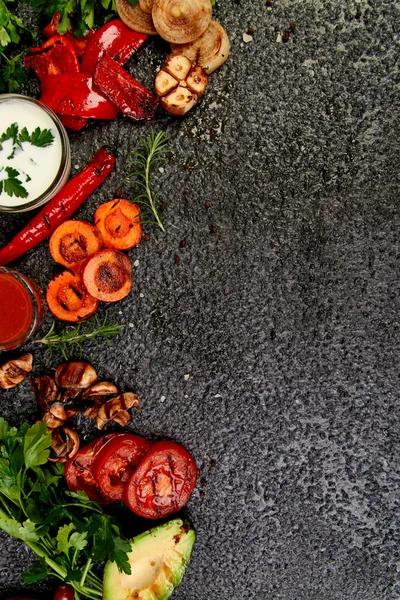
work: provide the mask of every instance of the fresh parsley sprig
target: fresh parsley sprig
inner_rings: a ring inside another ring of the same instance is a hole
[[[48,462],[51,444],[51,435],[43,421],[30,426],[25,423],[18,429],[9,425],[5,419],[0,416],[0,530],[23,542],[38,555],[40,561],[23,577],[27,583],[52,575],[74,586],[76,600],[83,596],[95,600],[100,600],[102,596],[102,582],[92,567],[95,562],[109,559],[116,562],[120,571],[131,572],[126,553],[130,550],[130,543],[122,534],[115,520],[103,512],[101,506],[88,498],[84,492],[69,492],[64,481],[62,464]]]
[[[41,339],[35,340],[38,343],[45,344],[51,357],[53,350],[58,350],[62,355],[65,360],[69,360],[71,355],[78,352],[81,357],[83,350],[82,343],[89,340],[95,341],[97,351],[99,339],[105,339],[108,343],[110,339],[122,333],[124,325],[109,323],[107,314],[106,313],[102,321],[97,315],[93,315],[90,319],[82,322],[75,326],[69,326],[59,333],[55,331],[55,322],[53,322],[48,332]]]
[[[151,183],[151,179],[153,168],[158,164],[165,161],[167,157],[173,150],[167,147],[169,139],[163,131],[157,134],[153,130],[147,138],[141,138],[138,150],[128,153],[134,159],[128,163],[127,166],[134,169],[126,176],[125,180],[133,179],[139,188],[139,194],[135,197],[133,201],[145,209],[141,212],[142,217],[150,216],[149,219],[142,221],[142,223],[149,223],[158,225],[162,231],[165,231],[162,221],[162,216],[157,209],[156,202],[159,192],[153,192]]]

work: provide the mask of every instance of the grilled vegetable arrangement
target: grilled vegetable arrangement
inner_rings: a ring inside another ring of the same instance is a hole
[[[118,600],[157,598],[167,599],[181,581],[190,558],[196,534],[189,524],[177,519],[145,532],[130,541],[123,535],[117,522],[104,511],[99,503],[90,499],[86,493],[69,491],[64,482],[62,463],[49,463],[51,436],[43,422],[30,426],[25,424],[18,429],[11,426],[0,416],[0,528],[8,534],[22,541],[39,557],[39,561],[23,578],[28,583],[52,575],[66,582],[56,590],[54,600],[78,599],[85,597],[94,600],[108,598]],[[124,453],[122,440],[116,447],[114,439],[127,440],[125,434],[99,442],[98,457],[103,456],[97,468],[101,474],[103,468],[117,474],[120,462],[133,464],[146,450],[148,443],[136,436],[134,449]],[[105,567],[103,582],[96,572],[95,562],[108,560]],[[90,463],[94,445],[86,451],[86,465]],[[67,480],[73,476],[66,471]],[[110,443],[114,444],[112,448],[106,446]]]

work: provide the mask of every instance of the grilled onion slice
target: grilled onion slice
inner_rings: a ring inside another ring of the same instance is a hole
[[[209,74],[213,72],[227,60],[230,52],[230,44],[228,36],[224,28],[216,21],[212,20],[209,26],[203,34],[197,39],[189,43],[181,44],[171,43],[170,46],[173,53],[183,54],[192,61],[200,65]]]
[[[151,15],[142,10],[139,4],[134,6],[127,0],[116,0],[116,8],[119,16],[126,26],[135,31],[140,33],[144,33],[148,35],[158,35],[153,23]]]
[[[210,24],[212,12],[210,0],[154,0],[152,15],[154,26],[161,37],[170,42],[181,44],[191,42],[201,36]]]

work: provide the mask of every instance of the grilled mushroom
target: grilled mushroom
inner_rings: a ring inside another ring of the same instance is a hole
[[[178,116],[183,116],[195,105],[206,89],[208,81],[208,77],[204,70],[199,66],[194,66],[191,61],[185,56],[181,54],[171,54],[167,58],[156,77],[155,82],[155,92],[161,99],[161,104],[165,110],[171,114]]]
[[[24,380],[32,369],[32,362],[33,358],[31,353],[27,353],[18,358],[6,361],[0,368],[0,388],[7,389],[14,387]]]
[[[52,454],[49,458],[50,461],[55,462],[65,462],[70,458],[74,456],[78,450],[80,445],[79,436],[74,429],[66,427],[59,427],[52,431],[52,441],[51,448]]]
[[[64,422],[64,420],[59,418],[54,415],[49,411],[48,411],[44,414],[43,419],[44,423],[45,422],[48,429],[53,430],[63,426]]]
[[[209,74],[213,72],[227,60],[230,52],[230,42],[226,30],[216,21],[212,20],[204,33],[197,39],[192,42],[184,44],[179,44],[171,43],[171,52],[182,54],[203,67],[205,71]]]
[[[151,15],[143,11],[140,5],[133,6],[128,0],[116,0],[116,9],[119,16],[126,26],[135,31],[149,35],[157,35],[157,30],[155,29]]]
[[[30,381],[31,387],[35,395],[38,404],[40,408],[45,412],[51,404],[56,401],[60,399],[60,391],[53,378],[49,376],[44,375],[42,376],[38,376],[34,378]]]
[[[193,41],[202,35],[207,28],[211,20],[212,10],[210,0],[154,0],[152,15],[153,21],[155,28],[161,37],[170,42],[181,44]]]
[[[61,364],[56,371],[55,376],[55,380],[58,386],[71,391],[72,395],[79,393],[82,390],[88,388],[94,384],[98,379],[96,371],[93,366],[88,363],[81,361],[72,361]]]
[[[94,400],[95,399],[102,399],[106,397],[114,394],[118,394],[118,389],[113,383],[109,382],[98,382],[93,385],[84,391],[82,395],[82,399]]]
[[[99,408],[96,419],[96,424],[99,429],[103,429],[109,421],[114,421],[124,426],[131,419],[131,415],[127,410],[131,408],[139,408],[139,400],[136,394],[128,392],[108,400]]]

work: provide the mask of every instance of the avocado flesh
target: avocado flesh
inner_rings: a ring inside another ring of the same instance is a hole
[[[131,567],[131,574],[121,573],[115,563],[108,561],[104,569],[103,592],[103,600],[165,600],[170,597],[175,589],[180,583],[184,574],[191,555],[196,536],[194,529],[180,519],[175,519],[164,524],[149,530],[137,536],[131,540],[132,550],[127,556]]]

